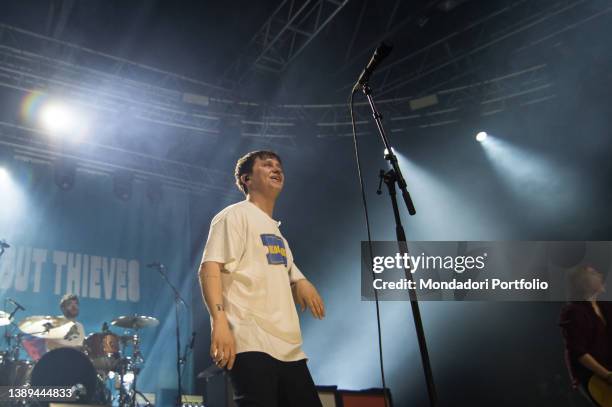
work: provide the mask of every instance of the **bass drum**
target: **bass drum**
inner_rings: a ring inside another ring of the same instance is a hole
[[[78,350],[70,348],[58,348],[47,353],[38,361],[32,370],[30,377],[30,386],[57,386],[73,388],[78,391],[78,403],[96,403],[103,404],[108,402],[108,392],[105,388],[102,380],[97,374],[96,370],[88,357]]]

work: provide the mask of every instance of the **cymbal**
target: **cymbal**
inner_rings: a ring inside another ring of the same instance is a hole
[[[10,325],[11,321],[10,318],[9,320],[10,314],[3,311],[0,311],[0,326]]]
[[[121,316],[115,319],[111,323],[112,325],[124,328],[131,329],[139,329],[143,328],[154,327],[159,324],[159,320],[153,317],[136,315],[130,316]]]
[[[23,319],[18,325],[19,329],[24,333],[41,338],[54,339],[63,339],[75,323],[72,321],[64,317],[48,316],[31,316]]]

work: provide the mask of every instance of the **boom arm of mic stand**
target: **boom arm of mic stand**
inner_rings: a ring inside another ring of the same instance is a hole
[[[382,123],[382,115],[378,112],[371,94],[371,89],[367,83],[363,85],[362,90],[366,97],[371,108],[375,122],[387,152],[385,159],[389,161],[395,173],[396,179],[398,186],[402,192],[402,196],[410,215],[414,215],[417,213],[410,195],[407,189],[407,185],[402,173],[396,156],[393,151],[385,132]]]
[[[182,302],[185,307],[189,308],[184,300],[181,296],[177,288],[171,283],[167,277],[166,273],[162,270],[164,269],[163,265],[160,265],[155,268],[157,269],[164,280],[173,291],[175,298],[178,302]]]

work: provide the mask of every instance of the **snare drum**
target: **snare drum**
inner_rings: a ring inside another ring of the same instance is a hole
[[[120,357],[120,352],[119,337],[115,334],[111,332],[105,332],[101,333],[91,333],[85,340],[85,348],[88,355],[96,369],[105,371],[107,372],[115,369]]]

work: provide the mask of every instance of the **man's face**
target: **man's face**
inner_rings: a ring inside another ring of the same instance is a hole
[[[252,173],[248,176],[248,180],[246,181],[249,192],[253,192],[255,191],[265,193],[272,192],[277,195],[282,190],[284,183],[284,175],[281,163],[276,159],[271,157],[269,158],[256,158],[253,167]]]
[[[63,313],[66,318],[76,318],[79,314],[79,304],[77,300],[73,299],[68,301],[64,304],[64,305],[62,309]]]

